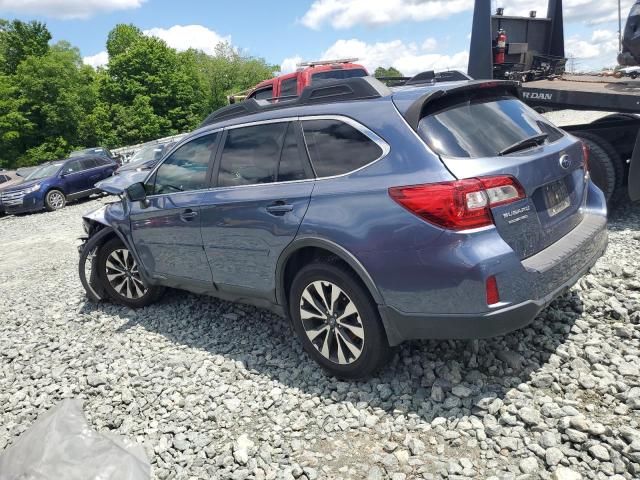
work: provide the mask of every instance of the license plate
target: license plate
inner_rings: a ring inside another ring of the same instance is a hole
[[[544,195],[546,207],[550,217],[552,217],[558,214],[570,206],[570,200],[565,182],[561,180],[545,186],[544,187]]]

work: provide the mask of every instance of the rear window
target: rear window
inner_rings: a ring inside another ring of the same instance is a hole
[[[344,79],[367,76],[367,72],[363,69],[337,69],[335,70],[329,70],[316,73],[312,75],[312,79],[311,83],[314,84],[318,82],[323,80]]]
[[[554,127],[543,117],[516,98],[508,96],[487,96],[477,92],[470,92],[458,97],[452,104],[452,99],[446,97],[429,105],[418,125],[418,133],[434,152],[447,157],[468,158],[490,157],[497,156],[500,152],[522,140],[541,134],[547,134],[546,143],[551,143],[563,137],[561,131]]]

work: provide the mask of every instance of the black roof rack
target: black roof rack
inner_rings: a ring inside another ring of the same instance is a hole
[[[265,111],[315,104],[350,101],[378,98],[389,95],[391,91],[382,83],[373,77],[353,77],[355,78],[323,80],[305,88],[299,97],[292,98],[284,97],[282,99],[274,98],[267,100],[261,100],[249,99],[220,108],[207,117],[199,127],[203,127],[221,121]]]

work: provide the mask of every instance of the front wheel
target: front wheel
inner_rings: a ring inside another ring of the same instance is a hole
[[[368,377],[388,362],[391,352],[376,306],[369,294],[355,274],[345,268],[331,263],[318,262],[303,267],[293,281],[290,292],[290,314],[294,328],[308,354],[328,372],[338,378],[353,379]]]
[[[140,308],[151,304],[158,300],[164,290],[160,287],[146,285],[141,275],[135,258],[119,238],[113,238],[100,247],[98,254],[98,274],[105,291],[114,302],[133,308]]]
[[[58,210],[62,208],[66,205],[66,198],[63,192],[59,190],[54,189],[49,191],[46,195],[45,200],[45,208],[49,211],[53,211]]]

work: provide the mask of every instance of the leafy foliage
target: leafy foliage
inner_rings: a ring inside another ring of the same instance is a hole
[[[386,68],[382,67],[377,67],[374,73],[374,77],[378,78],[391,77],[403,77],[402,73],[400,71],[393,67]]]
[[[146,36],[134,25],[117,24],[109,34],[106,43],[109,60],[106,66],[97,70],[83,64],[79,51],[66,42],[49,45],[51,37],[45,25],[38,22],[0,21],[0,166],[9,167],[31,165],[63,157],[75,148],[103,145],[111,148],[145,141],[190,130],[196,127],[207,114],[225,104],[227,95],[246,89],[273,75],[277,68],[258,58],[243,56],[228,44],[219,44],[213,56],[194,50],[178,52],[158,38]],[[19,38],[20,48],[13,47]]]

